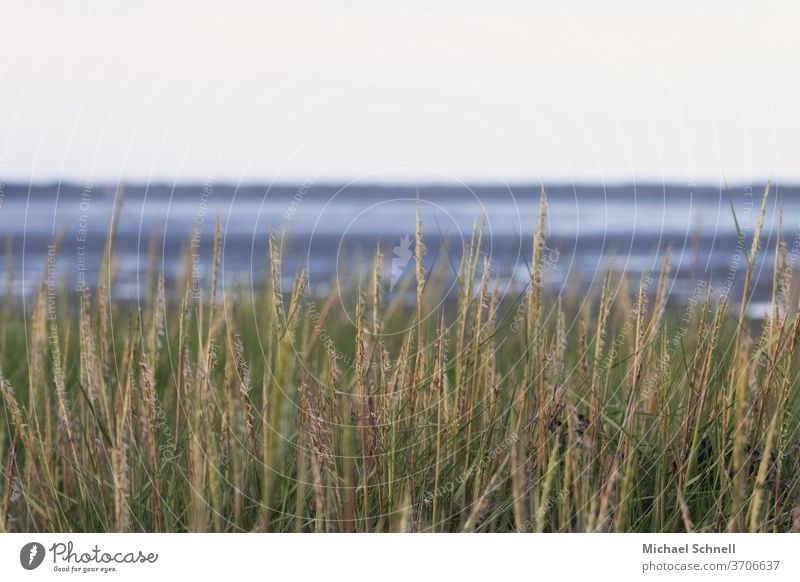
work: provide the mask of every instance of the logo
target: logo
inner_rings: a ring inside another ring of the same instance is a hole
[[[403,274],[405,268],[408,264],[412,255],[410,248],[411,244],[410,235],[401,236],[400,245],[393,247],[393,257],[391,263],[391,278],[390,291],[392,291]]]
[[[27,570],[33,570],[40,566],[45,557],[45,549],[43,545],[37,542],[30,542],[23,546],[20,552],[20,562],[23,568]]]

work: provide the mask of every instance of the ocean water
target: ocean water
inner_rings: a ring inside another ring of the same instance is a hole
[[[61,285],[94,287],[115,202],[121,203],[115,243],[115,295],[132,299],[139,295],[153,259],[170,285],[193,256],[193,275],[198,286],[207,283],[215,221],[219,220],[223,231],[222,286],[260,285],[266,275],[268,234],[283,237],[285,250],[283,274],[287,286],[300,268],[308,269],[312,292],[324,293],[333,285],[346,285],[370,267],[377,248],[381,248],[387,292],[401,288],[400,281],[413,274],[413,246],[417,205],[424,227],[426,270],[438,269],[452,277],[477,225],[484,224],[483,254],[491,260],[492,269],[506,292],[519,292],[529,280],[532,236],[537,226],[540,185],[482,185],[477,187],[345,185],[236,185],[208,183],[178,185],[127,185],[123,188],[97,184],[5,185],[0,198],[0,226],[6,251],[2,279],[14,295],[29,295],[49,272]],[[718,290],[736,290],[741,284],[745,261],[738,237],[741,233],[749,244],[760,210],[764,185],[724,188],[647,185],[545,185],[547,200],[545,282],[554,292],[586,289],[611,266],[635,279],[652,270],[658,273],[666,248],[671,250],[670,298],[678,303],[690,297],[699,281],[711,281]],[[761,251],[755,274],[754,317],[768,298],[779,220],[791,269],[800,253],[800,187],[772,187],[763,228]],[[63,236],[57,257],[49,246],[58,235]]]

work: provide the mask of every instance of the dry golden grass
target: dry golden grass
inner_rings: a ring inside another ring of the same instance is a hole
[[[727,298],[715,300],[707,285],[690,311],[667,304],[668,265],[629,293],[626,278],[612,271],[582,298],[549,298],[542,284],[546,200],[543,193],[528,290],[513,300],[501,297],[497,280],[482,255],[483,227],[476,227],[458,272],[458,297],[453,308],[430,307],[429,299],[445,279],[423,268],[423,226],[417,214],[414,306],[384,296],[379,248],[374,271],[342,296],[312,297],[305,272],[297,273],[291,293],[280,292],[282,239],[271,235],[264,248],[270,274],[261,290],[227,289],[218,293],[221,229],[216,227],[210,287],[193,294],[189,258],[184,281],[169,290],[156,272],[149,276],[143,310],[113,300],[112,224],[98,289],[75,296],[59,290],[55,297],[44,280],[32,311],[26,314],[7,301],[0,330],[0,419],[0,531],[797,531],[800,514],[797,347],[800,313],[789,305],[790,284],[783,245],[777,247],[772,313],[758,330],[743,319],[763,222],[764,206],[747,255],[745,291],[736,317]],[[338,300],[356,313],[351,323]]]

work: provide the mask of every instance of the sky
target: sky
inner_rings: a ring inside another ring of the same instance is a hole
[[[796,35],[800,4],[788,1],[712,2],[602,1],[572,2],[430,0],[185,2],[105,0],[0,1],[0,181],[116,181],[339,182],[664,182],[690,184],[800,182],[800,35]]]

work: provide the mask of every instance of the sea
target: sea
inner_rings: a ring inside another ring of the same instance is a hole
[[[46,281],[75,290],[95,287],[100,277],[113,273],[113,296],[123,299],[140,298],[153,270],[163,273],[168,289],[190,270],[196,287],[209,286],[215,225],[221,229],[220,291],[262,286],[268,274],[268,238],[283,249],[281,284],[288,289],[299,270],[306,269],[311,294],[326,295],[333,285],[351,286],[369,273],[379,251],[386,293],[409,292],[408,278],[414,278],[416,257],[415,238],[417,213],[422,223],[424,272],[450,279],[455,290],[456,273],[475,232],[483,231],[479,265],[487,258],[501,294],[522,294],[530,281],[532,244],[544,191],[546,208],[542,278],[550,293],[584,293],[598,285],[610,268],[635,281],[656,276],[669,255],[669,300],[683,304],[697,294],[698,285],[709,283],[717,294],[729,294],[738,301],[754,233],[759,227],[765,184],[714,185],[626,184],[487,184],[465,185],[421,184],[221,184],[210,179],[198,183],[122,184],[68,183],[4,184],[0,196],[0,230],[4,252],[0,282],[4,293],[25,299]],[[800,255],[800,186],[770,185],[748,314],[760,318],[770,301],[776,248],[781,248],[786,270],[792,276]],[[113,241],[113,271],[100,273],[101,261],[115,211],[118,215]]]

